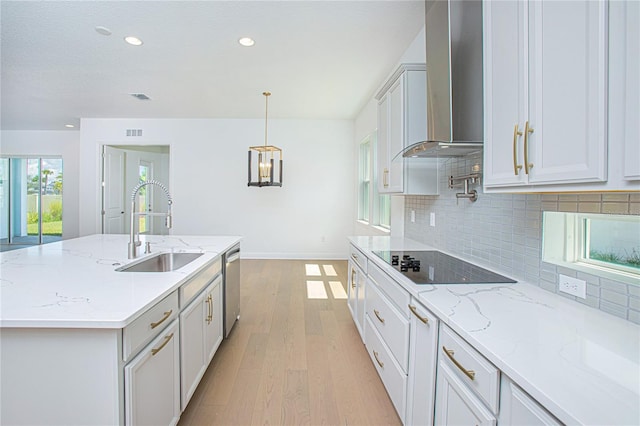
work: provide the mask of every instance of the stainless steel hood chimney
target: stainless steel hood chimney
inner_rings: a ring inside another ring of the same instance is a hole
[[[482,0],[426,0],[426,27],[427,107],[427,140],[415,143],[402,151],[402,157],[447,157],[467,155],[482,149],[483,134],[482,21]]]

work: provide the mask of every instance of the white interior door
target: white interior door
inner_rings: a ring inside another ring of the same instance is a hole
[[[122,150],[105,145],[103,153],[103,233],[108,234],[118,234],[125,233],[125,170],[126,153]]]

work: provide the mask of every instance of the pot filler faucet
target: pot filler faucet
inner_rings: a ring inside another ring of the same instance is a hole
[[[141,245],[141,242],[139,238],[139,231],[135,233],[135,216],[165,216],[165,225],[169,230],[172,226],[172,216],[171,214],[172,198],[166,186],[158,181],[150,180],[148,181],[142,182],[135,186],[132,192],[131,199],[130,233],[130,240],[128,244],[128,258],[132,259],[137,257],[137,247]],[[168,200],[168,208],[166,213],[136,212],[135,205],[135,199],[137,194],[141,188],[148,185],[153,185],[157,186],[163,190]]]

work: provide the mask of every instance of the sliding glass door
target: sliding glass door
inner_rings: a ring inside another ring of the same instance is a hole
[[[0,241],[3,250],[57,241],[62,238],[62,193],[63,187],[62,158],[5,157],[0,159]]]

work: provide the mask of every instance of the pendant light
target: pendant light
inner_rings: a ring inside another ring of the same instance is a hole
[[[267,135],[268,103],[269,96],[272,94],[267,91],[262,93],[265,97],[265,140],[264,145],[249,147],[248,156],[248,186],[255,186],[259,187],[268,186],[282,186],[282,170],[283,166],[282,155],[282,150],[278,147],[267,144]],[[257,171],[257,181],[252,181],[252,163],[257,156]]]

